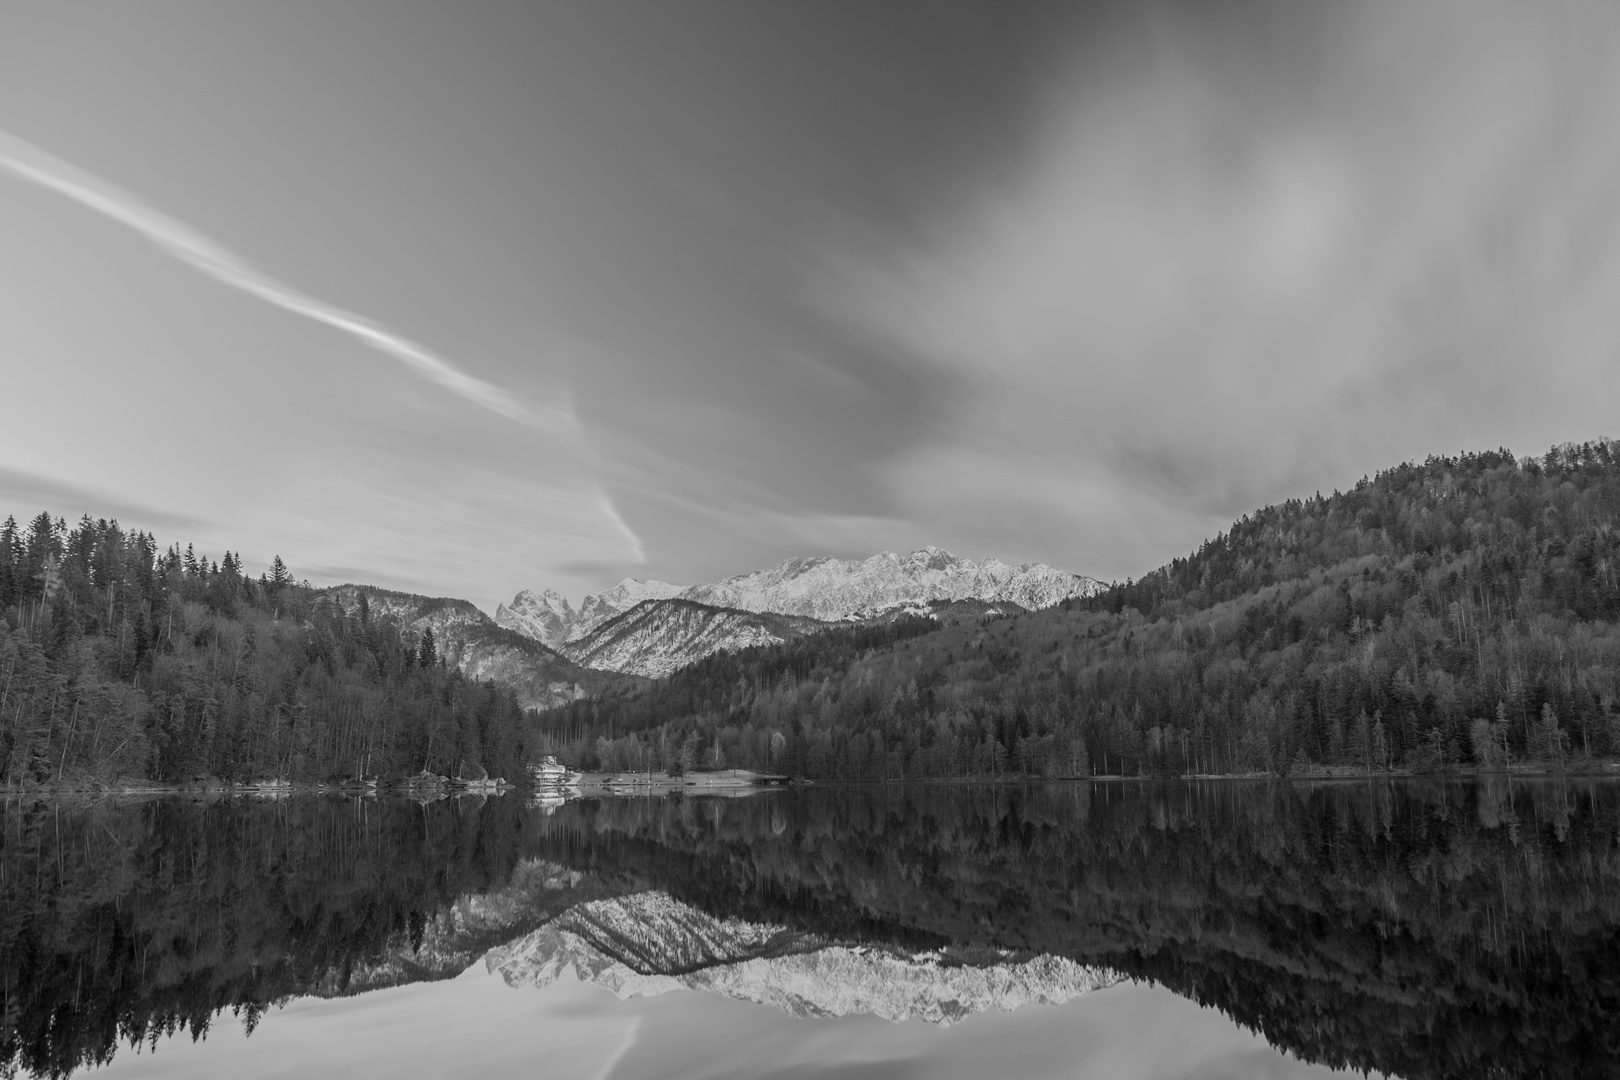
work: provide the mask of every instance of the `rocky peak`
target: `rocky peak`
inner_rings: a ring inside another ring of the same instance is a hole
[[[903,557],[889,550],[862,561],[825,558],[788,560],[773,568],[735,577],[710,585],[694,586],[681,594],[682,598],[723,607],[804,616],[830,621],[864,618],[904,605],[942,600],[974,600],[1015,603],[1030,609],[1045,607],[1070,597],[1089,595],[1099,588],[1097,581],[1041,564],[1009,565],[993,558],[980,564],[931,545]]]
[[[540,642],[550,648],[558,648],[566,639],[569,631],[577,620],[577,616],[566,598],[553,590],[548,589],[538,593],[528,590],[519,591],[511,605],[499,605],[494,619],[497,625],[514,630]]]
[[[1098,591],[1098,581],[1041,564],[1010,565],[993,558],[977,563],[930,544],[904,556],[889,550],[860,561],[823,557],[792,557],[775,566],[707,584],[684,587],[660,581],[625,578],[613,587],[585,598],[576,612],[551,590],[538,595],[525,591],[497,612],[496,621],[564,652],[587,665],[646,674],[665,674],[719,648],[735,648],[782,639],[805,628],[759,625],[669,608],[651,618],[645,612],[634,628],[607,625],[644,602],[680,600],[731,611],[833,623],[886,617],[904,609],[925,612],[934,601],[967,601],[1009,605],[1032,610]],[[598,628],[610,638],[599,640]]]

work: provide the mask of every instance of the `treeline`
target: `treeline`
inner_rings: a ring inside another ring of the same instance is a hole
[[[1620,446],[1604,439],[1521,460],[1505,450],[1400,465],[1341,493],[1285,502],[1244,518],[1186,558],[1088,599],[1033,614],[943,626],[856,654],[838,632],[719,659],[650,688],[623,687],[541,717],[540,733],[575,766],[616,769],[695,762],[777,770],[818,778],[871,779],[1008,775],[1168,774],[1509,767],[1531,761],[1553,767],[1620,755]]]
[[[749,767],[766,769],[789,763],[780,724],[729,726],[725,719],[735,713],[739,693],[751,699],[774,685],[820,684],[841,677],[862,659],[902,642],[937,632],[939,624],[928,618],[905,615],[890,621],[811,634],[776,645],[716,653],[657,681],[621,679],[594,695],[538,714],[532,722],[535,746],[569,763],[592,770],[629,771],[650,767],[678,773],[699,768]],[[689,722],[664,725],[658,719],[667,716],[683,717]]]
[[[348,610],[332,596],[295,580],[277,555],[269,571],[254,579],[231,551],[217,562],[176,546],[161,550],[152,535],[86,517],[75,526],[41,513],[24,529],[9,517],[0,528],[0,787],[143,781],[240,781],[269,777],[303,781],[403,775],[423,769],[519,777],[524,756],[522,711],[509,691],[468,680],[441,663],[430,633],[418,638],[393,620],[371,617],[364,600]]]

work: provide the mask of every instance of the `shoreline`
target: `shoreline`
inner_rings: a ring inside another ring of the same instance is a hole
[[[428,789],[403,782],[370,786],[291,782],[276,785],[232,784],[221,782],[167,783],[129,779],[112,783],[82,780],[23,786],[0,786],[0,800],[33,797],[81,797],[94,800],[127,797],[217,797],[273,799],[296,795],[427,797],[488,796],[558,790],[593,796],[761,793],[782,788],[805,786],[1015,785],[1042,783],[1127,783],[1267,781],[1316,782],[1451,780],[1620,778],[1620,761],[1584,761],[1563,766],[1530,762],[1503,769],[1456,768],[1438,772],[1414,772],[1410,770],[1360,770],[1334,766],[1283,775],[1273,773],[1155,774],[1096,774],[1084,776],[1043,777],[1030,775],[870,779],[812,779],[736,770],[671,777],[667,774],[586,773],[577,784],[562,789],[510,783],[489,790],[451,786]]]

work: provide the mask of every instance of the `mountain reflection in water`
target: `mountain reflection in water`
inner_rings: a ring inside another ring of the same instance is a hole
[[[626,996],[697,987],[799,1016],[869,1015],[953,1022],[981,1011],[1068,1000],[1129,977],[1219,1010],[1304,1061],[1408,1076],[1607,1076],[1620,1058],[1620,785],[1597,781],[1532,782],[1075,784],[788,789],[749,799],[607,799],[530,806],[512,797],[427,803],[325,799],[6,803],[0,826],[0,1064],[60,1076],[174,1033],[238,1024],[250,1032],[271,1005],[494,971],[509,984],[548,985],[566,971]],[[1095,1000],[1148,1002],[1146,987],[1118,987]]]

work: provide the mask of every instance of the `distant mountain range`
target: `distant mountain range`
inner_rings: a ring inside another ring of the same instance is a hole
[[[983,614],[1044,608],[1068,598],[1090,596],[1103,587],[1096,580],[1041,564],[1010,565],[991,558],[979,563],[930,546],[904,556],[888,551],[862,561],[804,557],[714,583],[683,587],[664,582],[625,579],[611,589],[585,597],[577,611],[556,591],[520,591],[511,604],[498,607],[494,621],[590,668],[659,677],[720,650],[776,643],[832,625],[869,621],[908,611],[923,615],[937,614],[940,605],[967,602],[990,606]]]
[[[1010,565],[991,558],[978,563],[929,546],[904,557],[888,551],[868,559],[800,558],[715,583],[689,586],[627,578],[611,588],[585,597],[577,610],[557,591],[521,591],[492,618],[466,600],[427,597],[350,583],[328,590],[346,609],[353,610],[364,592],[374,617],[393,619],[415,634],[431,628],[440,656],[472,678],[494,680],[513,689],[527,708],[551,708],[598,690],[609,674],[660,678],[719,651],[774,644],[836,626],[882,621],[910,613],[931,617],[996,615],[1043,608],[1069,598],[1094,595],[1102,586],[1095,580],[1040,564]]]
[[[560,650],[568,643],[584,636],[605,622],[646,600],[668,599],[680,595],[684,587],[657,581],[641,581],[627,577],[615,586],[600,593],[586,596],[578,610],[573,609],[566,598],[550,589],[537,593],[527,590],[519,591],[511,605],[497,606],[495,621],[498,625],[514,630],[555,650]]]
[[[499,625],[469,601],[450,598],[435,598],[346,583],[327,592],[350,612],[358,607],[360,595],[365,594],[372,618],[396,620],[415,635],[431,629],[440,658],[472,679],[496,681],[514,691],[524,708],[546,709],[584,696],[603,683],[605,675],[585,668],[534,639]]]

